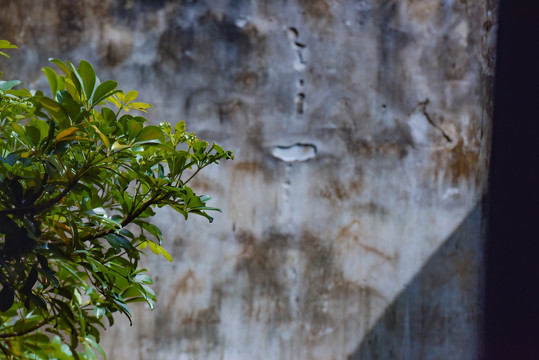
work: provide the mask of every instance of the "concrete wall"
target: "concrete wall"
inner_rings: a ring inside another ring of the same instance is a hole
[[[159,304],[154,312],[134,306],[135,327],[122,320],[102,336],[110,359],[477,359],[480,355],[482,279],[483,213],[481,202],[485,190],[489,148],[493,52],[496,18],[494,1],[438,0],[291,0],[75,1],[1,0],[0,5],[0,36],[22,46],[9,63],[1,62],[5,75],[13,71],[30,86],[44,87],[45,80],[39,70],[50,56],[76,61],[83,58],[93,63],[102,79],[115,78],[125,90],[138,89],[142,100],[155,104],[150,116],[155,122],[184,120],[202,137],[235,150],[236,160],[204,171],[194,188],[213,197],[211,205],[224,209],[211,226],[201,218],[187,222],[171,212],[160,211],[154,222],[163,229],[174,264],[150,255],[146,262],[155,278]]]

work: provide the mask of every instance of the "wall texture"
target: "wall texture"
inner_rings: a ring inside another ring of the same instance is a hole
[[[187,222],[172,213],[160,211],[154,222],[162,228],[174,263],[150,255],[146,262],[155,278],[159,302],[155,312],[134,306],[135,324],[131,329],[122,319],[102,337],[110,359],[478,359],[481,351],[483,211],[481,203],[485,191],[490,131],[492,71],[496,23],[495,0],[290,0],[75,1],[0,0],[0,35],[22,47],[1,67],[8,77],[11,70],[30,86],[45,87],[45,79],[38,69],[47,65],[48,56],[77,61],[82,58],[94,63],[102,80],[115,78],[125,90],[138,89],[142,100],[155,104],[150,116],[155,122],[187,120],[188,126],[202,137],[235,150],[236,160],[204,172],[194,188],[214,196],[211,205],[224,209],[210,226],[202,218]]]

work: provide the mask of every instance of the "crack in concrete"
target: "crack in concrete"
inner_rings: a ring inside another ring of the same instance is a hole
[[[442,127],[434,122],[431,118],[429,114],[427,113],[426,108],[429,102],[429,98],[426,98],[426,100],[418,103],[417,107],[425,117],[428,122],[434,127],[441,132],[444,137],[448,142],[452,142],[452,138],[448,135]]]

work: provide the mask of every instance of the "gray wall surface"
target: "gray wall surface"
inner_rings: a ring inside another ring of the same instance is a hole
[[[114,78],[124,90],[138,89],[141,100],[154,104],[149,115],[153,122],[186,120],[190,130],[235,152],[236,160],[204,170],[194,188],[213,197],[211,205],[224,209],[211,226],[203,219],[184,220],[171,212],[159,211],[154,223],[162,228],[173,263],[152,255],[145,261],[155,279],[158,304],[154,311],[134,306],[134,326],[119,318],[117,324],[102,335],[110,359],[460,359],[480,358],[483,274],[483,206],[489,157],[492,76],[497,4],[492,0],[299,0],[67,1],[0,0],[0,36],[20,46],[9,61],[1,62],[5,77],[15,74],[30,87],[48,88],[40,70],[50,56],[73,61],[90,60],[102,80]]]

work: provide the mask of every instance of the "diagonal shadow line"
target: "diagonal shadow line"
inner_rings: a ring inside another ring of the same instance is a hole
[[[484,264],[485,222],[482,203],[477,203],[460,225],[429,259],[395,300],[384,312],[378,321],[365,336],[352,354],[348,355],[348,360],[414,360],[437,359],[477,360],[482,358],[482,327],[484,312],[484,290],[485,268]]]

